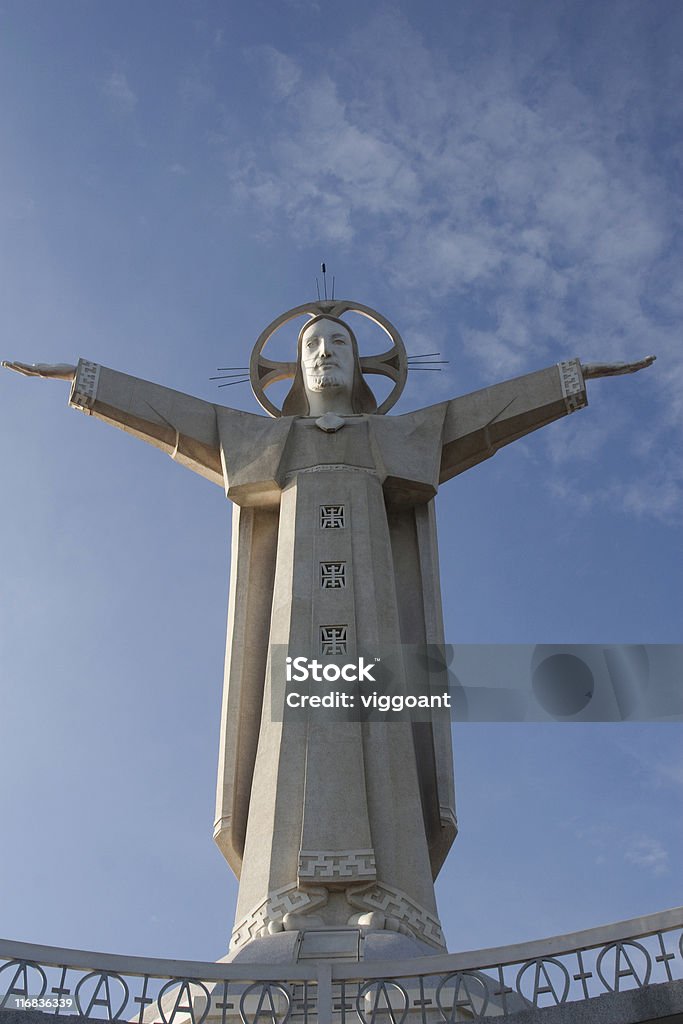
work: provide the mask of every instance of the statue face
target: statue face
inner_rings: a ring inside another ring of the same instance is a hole
[[[350,335],[343,325],[331,320],[322,319],[311,325],[302,335],[301,359],[304,379],[307,391],[316,394],[334,389],[350,394],[353,386],[354,374],[354,352]]]

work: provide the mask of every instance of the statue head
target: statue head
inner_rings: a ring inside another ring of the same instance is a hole
[[[338,318],[323,314],[314,317],[304,325],[298,336],[297,367],[293,383],[282,409],[284,415],[319,416],[329,412],[345,415],[377,412],[375,397],[362,376],[356,339],[350,327]]]

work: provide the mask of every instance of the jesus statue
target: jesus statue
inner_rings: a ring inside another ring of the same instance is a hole
[[[142,439],[224,489],[234,508],[228,630],[214,837],[240,883],[231,947],[235,955],[260,937],[310,930],[394,931],[413,940],[418,953],[446,950],[432,886],[457,832],[450,727],[441,717],[419,722],[378,720],[329,722],[312,714],[293,719],[274,713],[273,646],[319,656],[349,654],[384,646],[444,643],[434,506],[438,486],[495,454],[500,448],[586,405],[586,379],[639,370],[653,362],[653,356],[636,363],[583,365],[577,358],[403,415],[385,416],[404,386],[408,363],[399,333],[380,314],[356,302],[329,300],[304,304],[278,318],[260,337],[251,360],[251,384],[270,418],[204,401],[81,359],[77,365],[2,363],[23,374],[71,381],[70,405]],[[361,356],[353,330],[341,317],[349,310],[369,318],[390,336],[393,346],[381,355]],[[304,315],[295,362],[279,364],[261,355],[265,344],[282,323]],[[364,376],[374,373],[389,376],[395,389],[379,407]],[[293,382],[281,410],[265,397],[265,387],[284,378]]]

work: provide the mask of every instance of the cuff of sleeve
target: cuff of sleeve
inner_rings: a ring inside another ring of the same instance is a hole
[[[100,368],[98,364],[83,359],[79,359],[69,398],[69,405],[88,413],[95,401],[96,397]]]
[[[571,413],[588,405],[584,381],[579,358],[558,363],[558,367],[563,395],[567,411]]]

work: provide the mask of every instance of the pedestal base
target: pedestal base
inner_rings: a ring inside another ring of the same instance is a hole
[[[218,962],[272,965],[328,960],[355,962],[363,962],[412,959],[418,957],[436,955],[432,947],[413,938],[387,930],[367,931],[355,928],[335,929],[309,929],[301,931],[283,932],[255,939],[238,949],[230,952]]]

